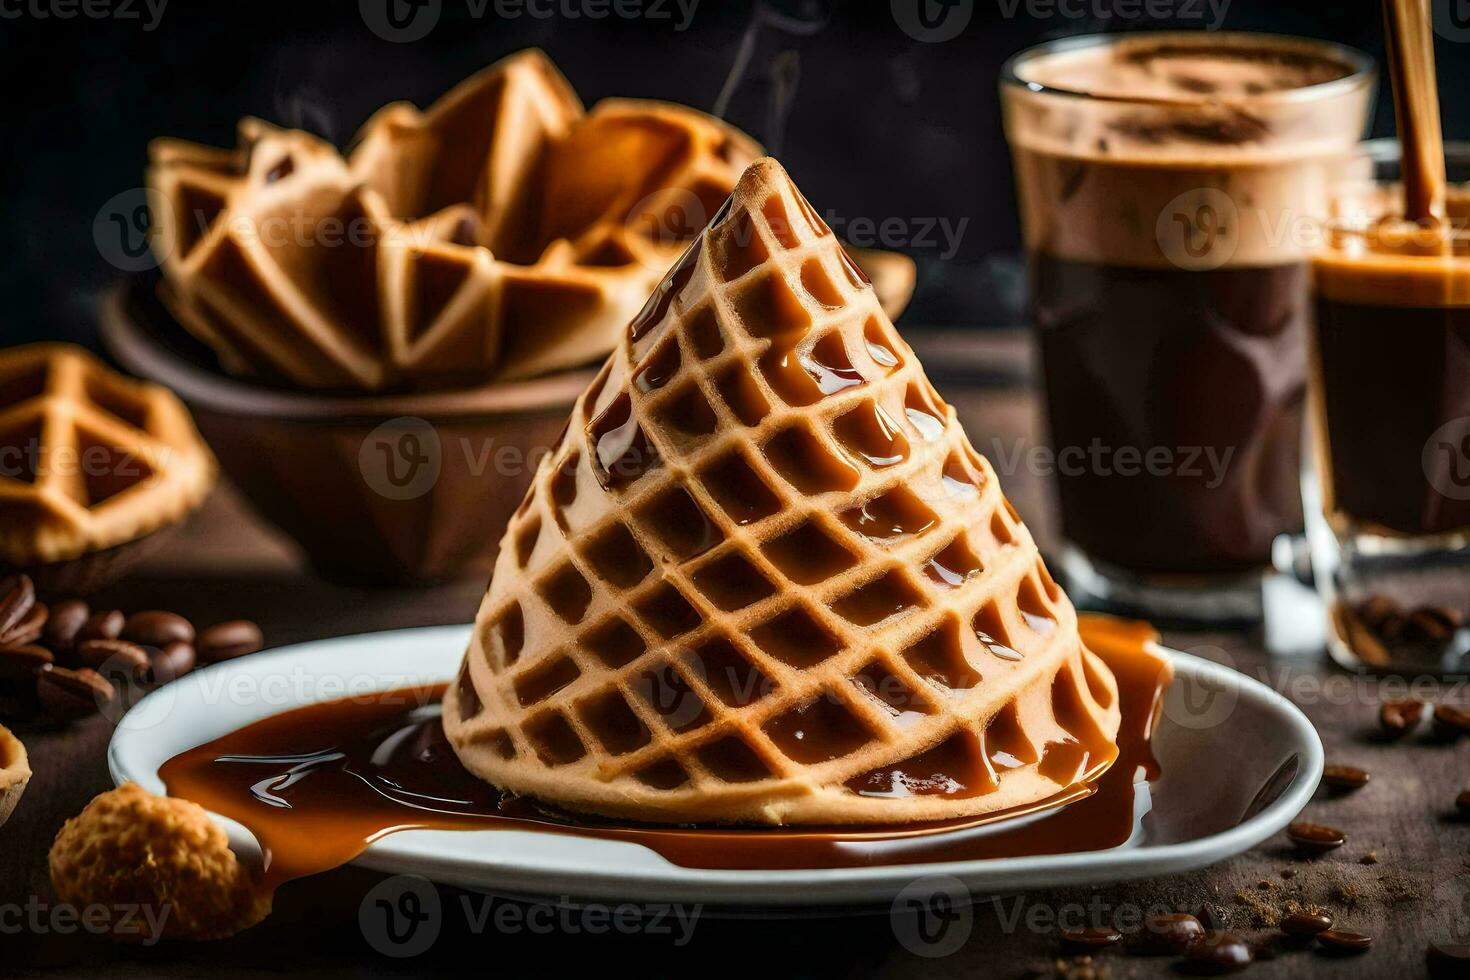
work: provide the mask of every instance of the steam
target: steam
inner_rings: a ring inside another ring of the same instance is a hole
[[[770,38],[781,48],[770,60],[764,74],[769,78],[770,88],[766,102],[763,141],[770,152],[778,155],[782,152],[787,124],[800,81],[800,51],[784,45],[788,38],[813,36],[824,29],[831,19],[830,3],[825,0],[759,0],[742,35],[731,67],[711,110],[712,114],[722,119],[726,117],[735,96],[745,85],[757,63],[756,53],[763,38]]]

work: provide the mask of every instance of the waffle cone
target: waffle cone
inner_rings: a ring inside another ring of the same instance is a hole
[[[1103,770],[1116,755],[1118,692],[1110,671],[1081,644],[1074,613],[996,480],[887,318],[867,281],[777,163],[764,158],[747,169],[732,196],[656,291],[574,410],[567,432],[542,466],[508,529],[460,676],[445,698],[444,729],[467,768],[503,789],[598,813],[654,822],[885,823],[976,815],[1043,800]]]

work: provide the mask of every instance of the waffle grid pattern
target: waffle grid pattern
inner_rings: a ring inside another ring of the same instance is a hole
[[[1006,760],[1038,763],[1050,743],[1108,743],[1116,726],[1113,682],[1076,639],[1075,618],[983,457],[973,449],[830,231],[773,162],[748,172],[728,209],[686,254],[577,407],[561,447],[546,461],[510,530],[446,724],[470,767],[500,785],[556,797],[556,786],[578,771],[606,787],[563,802],[646,817],[658,809],[688,818],[809,822],[914,818],[956,805],[936,798],[882,799],[852,791],[850,781],[966,731],[982,736],[989,717],[1007,711]],[[1011,775],[1002,794],[994,765],[986,758],[983,789],[961,805],[976,813],[1038,788],[1035,773]]]
[[[600,357],[684,244],[668,236],[679,220],[664,211],[725,196],[759,148],[741,133],[693,110],[647,102],[608,101],[586,114],[566,80],[540,51],[512,56],[461,84],[425,113],[403,103],[383,108],[363,127],[348,158],[311,135],[244,119],[235,152],[162,139],[150,148],[149,184],[155,248],[166,278],[165,301],[184,326],[217,351],[226,369],[316,388],[375,390],[403,385],[530,376]],[[599,183],[583,148],[618,139],[627,130],[644,134],[613,170],[618,182],[601,197],[586,201],[583,186]]]
[[[167,390],[120,379],[79,348],[43,343],[0,353],[0,529],[0,561],[15,566],[62,561],[121,544],[175,521],[199,504],[214,482],[214,463],[183,407]]]

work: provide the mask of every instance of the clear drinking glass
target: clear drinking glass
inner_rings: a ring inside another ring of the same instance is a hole
[[[1355,173],[1338,187],[1324,248],[1314,262],[1314,321],[1311,336],[1311,451],[1303,482],[1315,581],[1329,612],[1331,652],[1343,664],[1397,671],[1463,671],[1470,663],[1470,638],[1462,625],[1470,607],[1470,230],[1470,143],[1447,146],[1449,178],[1448,222],[1434,229],[1394,220],[1403,213],[1398,147],[1394,140],[1365,143]]]
[[[1372,61],[1359,52],[1322,42],[1260,34],[1141,32],[1067,39],[1022,52],[1003,68],[1001,94],[1029,263],[1032,309],[1047,392],[1051,464],[1056,475],[1065,547],[1060,561],[1074,598],[1157,617],[1199,621],[1255,620],[1261,616],[1261,586],[1275,536],[1303,529],[1299,481],[1312,230],[1326,212],[1327,192],[1364,133],[1376,83]]]

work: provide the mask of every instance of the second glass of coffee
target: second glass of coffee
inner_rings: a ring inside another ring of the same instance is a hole
[[[1276,537],[1302,530],[1299,476],[1310,258],[1332,183],[1364,131],[1375,84],[1371,61],[1360,53],[1327,43],[1254,34],[1166,32],[1070,39],[1022,52],[1002,72],[1002,100],[1029,263],[1033,319],[1039,340],[1064,538],[1062,565],[1075,598],[1150,615],[1196,621],[1253,620],[1261,615],[1261,583]]]

